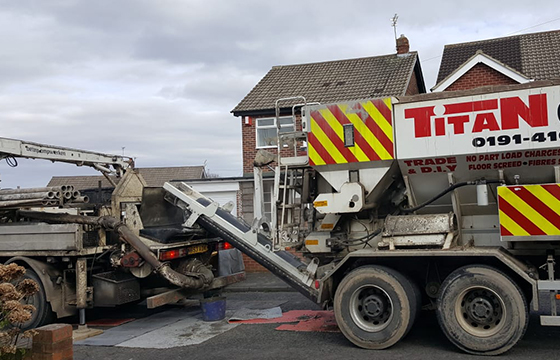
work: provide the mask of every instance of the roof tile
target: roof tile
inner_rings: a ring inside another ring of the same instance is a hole
[[[141,168],[137,169],[144,179],[149,187],[162,187],[165,182],[173,180],[191,180],[204,178],[204,166],[184,166],[180,167],[163,167]],[[81,190],[95,188],[99,187],[99,180],[102,187],[113,187],[104,176],[53,176],[47,186],[52,186],[73,185],[76,190]]]
[[[273,110],[277,99],[296,96],[304,96],[308,102],[315,102],[328,103],[376,97],[404,95],[411,75],[418,58],[416,51],[403,55],[396,54],[372,57],[324,62],[281,66],[274,66],[231,112],[235,113],[265,110]],[[281,103],[283,107],[290,107],[298,101]]]
[[[437,79],[438,84],[479,50],[534,80],[542,80],[560,78],[560,30],[520,35],[465,43],[446,45],[443,54]]]

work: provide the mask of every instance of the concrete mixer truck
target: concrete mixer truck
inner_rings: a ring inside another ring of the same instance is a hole
[[[424,94],[411,97],[372,99],[334,104],[309,105],[304,98],[278,99],[277,116],[288,106],[300,127],[293,132],[280,132],[276,154],[259,154],[255,160],[256,214],[262,201],[262,171],[274,165],[274,203],[271,219],[258,218],[248,225],[184,183],[165,183],[166,199],[185,211],[185,226],[196,226],[225,239],[324,308],[333,307],[339,328],[351,342],[362,348],[383,349],[396,344],[408,333],[422,307],[435,310],[441,329],[454,345],[471,354],[495,355],[507,351],[521,339],[527,328],[530,309],[539,313],[542,326],[559,326],[560,322],[557,312],[560,284],[556,260],[560,244],[560,80],[455,92]],[[305,256],[299,257],[286,248],[295,249]]]

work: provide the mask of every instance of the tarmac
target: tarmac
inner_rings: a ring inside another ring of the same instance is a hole
[[[236,283],[230,285],[225,288],[223,292],[293,292],[295,290],[270,272],[261,272],[257,273],[246,273],[246,280]]]

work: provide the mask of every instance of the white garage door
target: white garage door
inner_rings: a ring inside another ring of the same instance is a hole
[[[237,217],[237,194],[239,190],[239,182],[235,181],[229,181],[217,180],[213,181],[195,182],[188,182],[195,190],[217,202],[221,205],[223,205],[231,201],[234,205],[233,209],[231,213]]]

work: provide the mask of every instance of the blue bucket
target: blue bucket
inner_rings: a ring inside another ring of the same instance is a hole
[[[213,297],[209,298],[200,300],[202,311],[202,316],[204,321],[217,321],[221,320],[225,318],[226,302],[226,297]]]

